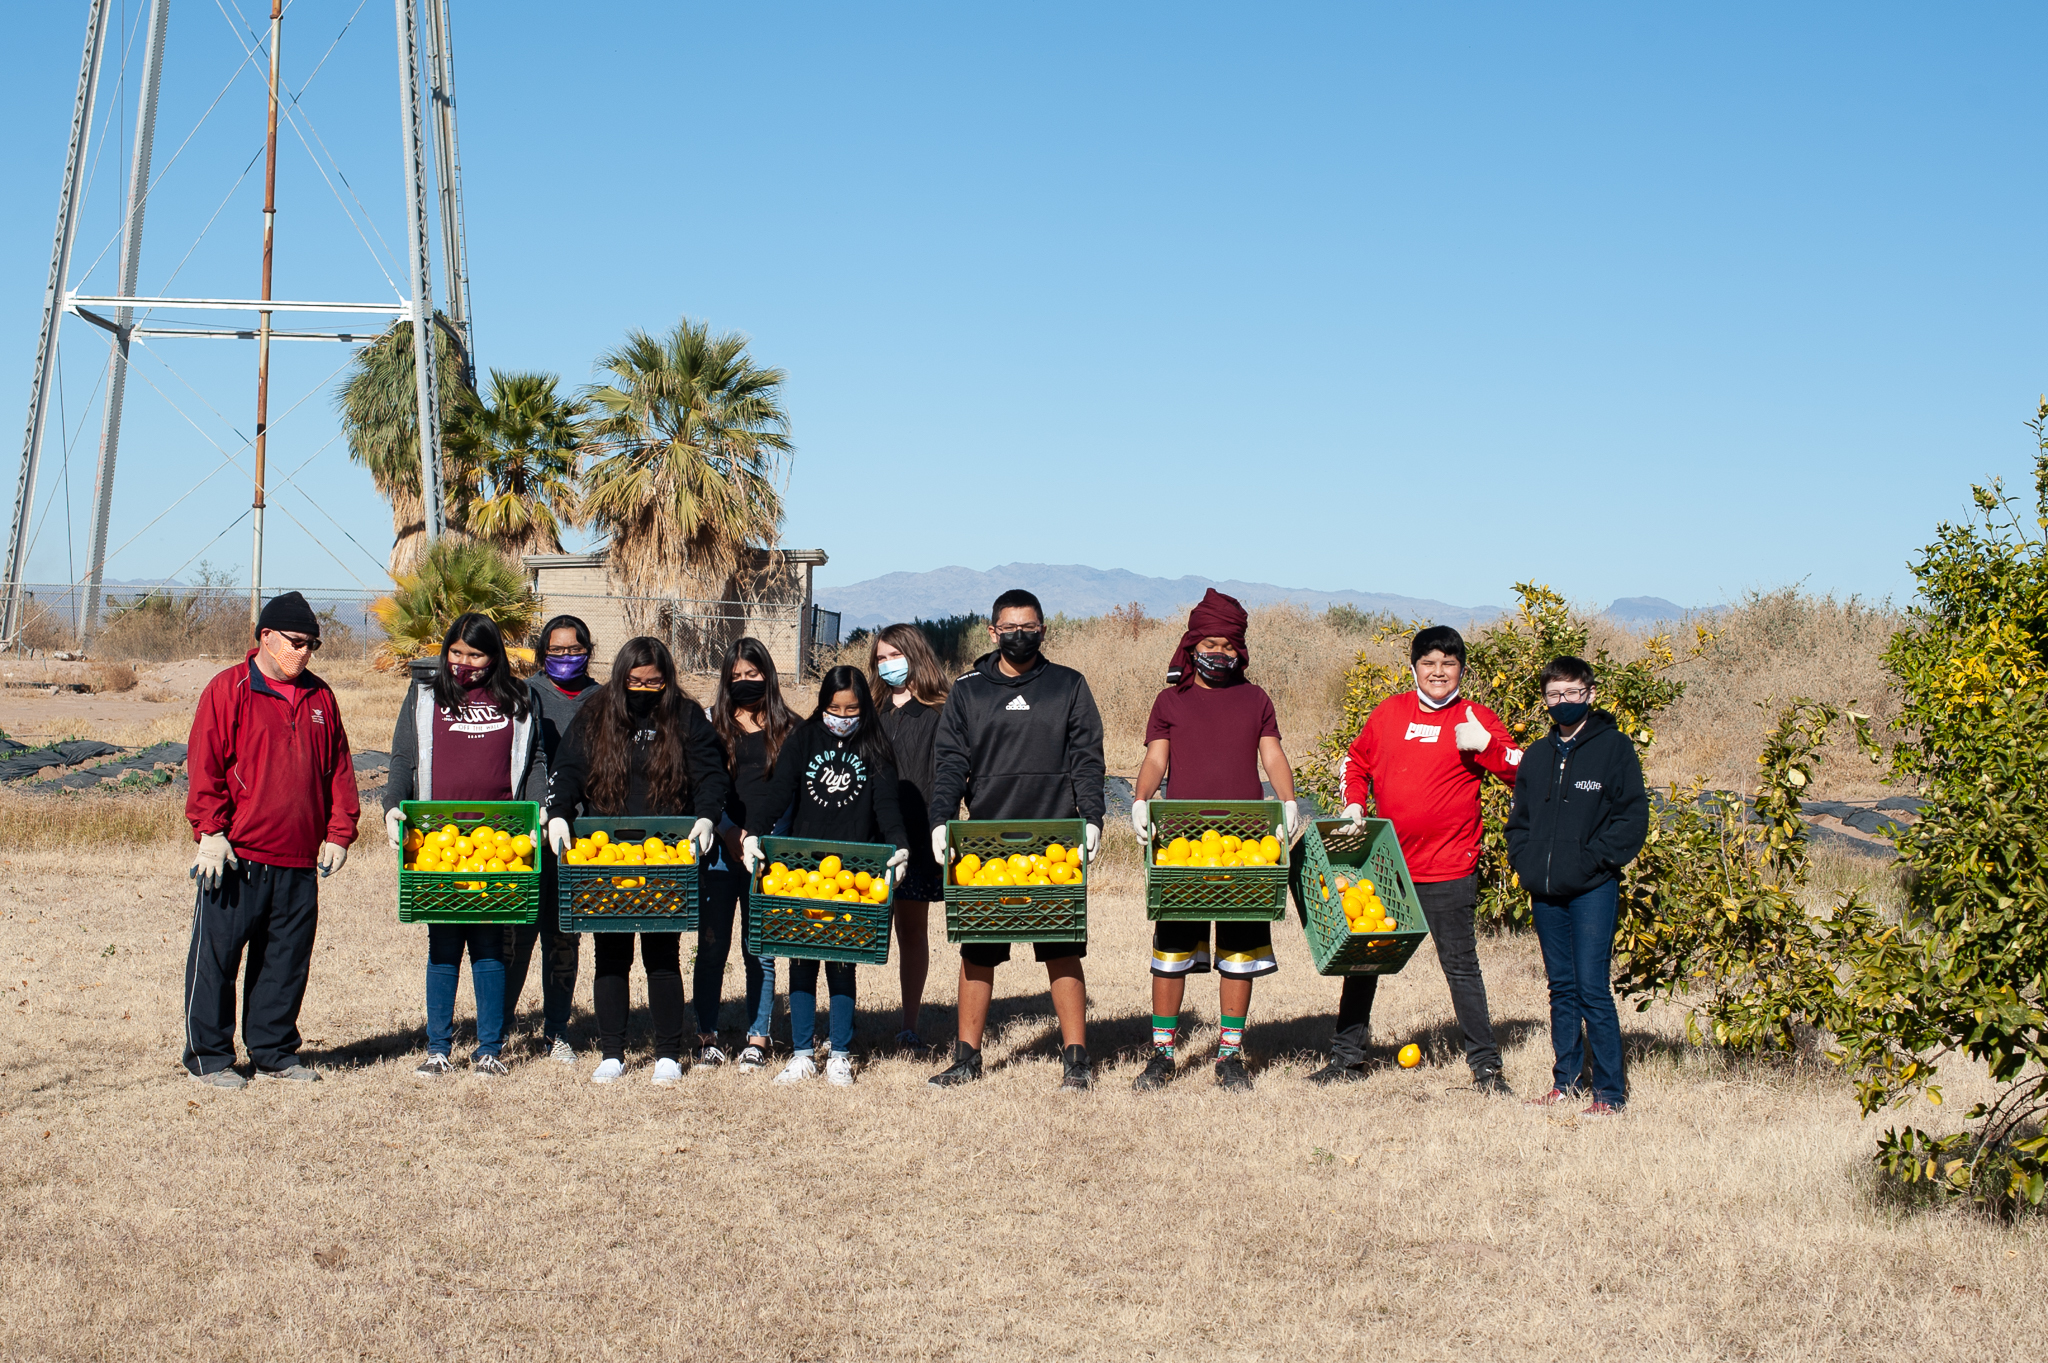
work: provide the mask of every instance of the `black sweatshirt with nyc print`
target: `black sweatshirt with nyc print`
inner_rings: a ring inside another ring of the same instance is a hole
[[[816,716],[791,733],[780,750],[764,809],[747,809],[748,833],[759,835],[772,830],[786,809],[791,813],[790,836],[908,847],[898,796],[898,774],[891,762],[868,762],[849,742],[830,733]]]

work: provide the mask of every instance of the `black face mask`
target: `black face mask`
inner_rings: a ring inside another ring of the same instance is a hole
[[[1229,677],[1237,671],[1241,661],[1234,655],[1219,653],[1199,653],[1195,653],[1195,665],[1203,677],[1212,680],[1217,680]]]
[[[755,679],[730,682],[728,686],[728,696],[731,703],[739,708],[751,708],[758,705],[764,700],[767,693],[767,684],[765,680]]]
[[[626,690],[626,702],[629,714],[635,718],[642,719],[649,717],[654,713],[665,692],[665,688],[659,690]]]
[[[1551,718],[1562,728],[1572,728],[1585,718],[1590,709],[1590,702],[1582,702],[1558,703],[1547,706],[1547,711]]]
[[[997,637],[999,650],[1003,657],[1013,665],[1021,667],[1039,655],[1043,637],[1043,630],[1011,630],[999,633]]]

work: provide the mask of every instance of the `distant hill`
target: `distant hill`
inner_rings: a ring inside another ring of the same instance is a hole
[[[843,630],[874,627],[901,620],[986,612],[997,594],[1019,586],[1038,595],[1049,613],[1081,617],[1098,615],[1136,600],[1150,615],[1163,616],[1182,611],[1199,600],[1210,586],[1251,606],[1287,601],[1316,610],[1341,603],[1365,612],[1385,611],[1403,619],[1421,619],[1460,626],[1491,620],[1502,612],[1494,606],[1458,606],[1434,600],[1360,591],[1301,588],[1190,576],[1168,579],[1077,565],[1012,563],[983,572],[955,565],[921,573],[898,572],[843,586],[817,588],[816,601],[824,608],[841,612]]]
[[[1616,599],[1604,612],[1610,619],[1630,624],[1675,623],[1694,616],[1712,615],[1724,609],[1720,606],[1685,608],[1659,597],[1629,597]]]

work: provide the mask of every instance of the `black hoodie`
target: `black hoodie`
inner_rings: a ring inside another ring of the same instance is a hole
[[[891,761],[865,759],[852,742],[831,734],[816,715],[792,732],[781,747],[767,794],[748,808],[748,832],[757,835],[775,827],[786,810],[792,813],[790,836],[872,844],[882,842],[906,849],[909,845],[900,809],[898,775]]]
[[[1560,747],[1557,728],[1529,747],[1518,770],[1512,811],[1505,827],[1510,863],[1525,890],[1547,901],[1569,899],[1606,883],[1639,854],[1648,832],[1648,805],[1640,761],[1634,744],[1606,710],[1593,710],[1576,740]]]
[[[934,747],[935,772],[929,816],[934,827],[944,825],[964,799],[974,819],[1046,819],[1078,817],[1100,828],[1105,811],[1102,720],[1086,681],[1079,671],[1043,660],[1019,677],[1003,673],[996,653],[989,653],[955,683],[942,710]]]

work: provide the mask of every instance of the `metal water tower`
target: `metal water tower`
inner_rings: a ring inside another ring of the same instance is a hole
[[[0,648],[14,641],[23,625],[23,576],[61,321],[73,316],[109,332],[112,351],[96,476],[86,579],[79,627],[87,635],[97,627],[131,340],[141,338],[254,340],[257,351],[251,594],[252,624],[262,588],[269,351],[273,339],[359,343],[375,339],[389,322],[370,332],[272,327],[275,313],[342,319],[351,315],[412,321],[423,498],[427,538],[441,534],[443,517],[438,458],[439,400],[430,326],[434,323],[426,128],[431,125],[445,299],[443,311],[472,373],[471,322],[457,144],[450,0],[394,0],[402,161],[407,193],[410,298],[381,302],[278,300],[271,295],[271,250],[276,220],[276,163],[284,0],[272,0],[267,39],[269,102],[260,298],[135,296],[171,0],[151,0],[137,88],[139,109],[127,186],[118,270],[119,292],[109,296],[80,296],[70,285],[72,247],[87,176],[89,145],[107,35],[110,0],[91,0],[45,295],[0,599]],[[160,314],[203,313],[203,322],[163,325]]]

